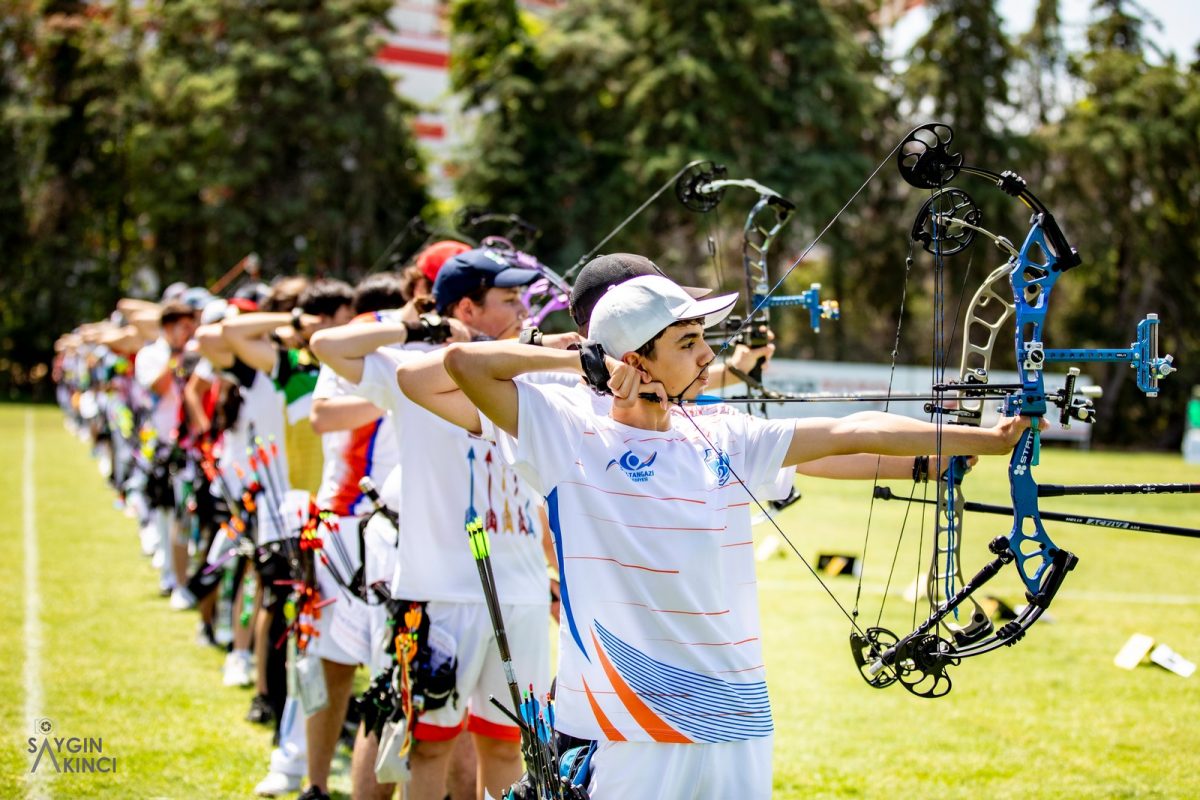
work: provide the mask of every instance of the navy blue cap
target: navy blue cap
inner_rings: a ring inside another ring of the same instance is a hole
[[[538,271],[513,267],[502,254],[488,248],[476,248],[459,254],[447,260],[438,271],[433,290],[438,312],[443,314],[458,301],[482,288],[510,288],[527,285],[541,277]]]

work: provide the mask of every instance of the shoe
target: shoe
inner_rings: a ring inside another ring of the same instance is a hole
[[[268,773],[266,777],[256,785],[254,792],[258,797],[274,797],[281,794],[290,794],[300,790],[301,777],[273,771]]]
[[[267,696],[262,694],[257,694],[253,699],[249,710],[246,716],[246,720],[253,723],[265,725],[272,725],[274,721],[274,711],[268,700]],[[298,782],[295,790],[299,788]]]
[[[251,661],[250,654],[243,651],[232,651],[226,657],[223,670],[223,685],[229,687],[246,687],[251,685],[254,681],[250,673]]]
[[[194,608],[196,604],[196,599],[194,595],[184,587],[177,587],[171,592],[169,607],[174,610],[188,610]]]
[[[311,785],[300,795],[298,800],[331,800],[330,795],[318,787]]]
[[[160,587],[159,585],[160,596],[165,597],[171,597],[176,589],[176,583],[173,575],[168,575],[168,576],[160,578]]]
[[[156,539],[155,549],[152,556],[151,563],[153,569],[157,570],[161,570],[165,563],[166,557],[163,549],[158,548]],[[155,535],[157,536],[157,531]]]
[[[197,623],[197,630],[195,642],[199,646],[203,646],[220,647],[219,643],[216,641],[213,630],[212,625],[201,620]]]

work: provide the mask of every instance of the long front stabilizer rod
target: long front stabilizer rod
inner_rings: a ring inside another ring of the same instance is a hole
[[[1165,483],[1151,484],[1124,484],[1038,485],[1038,497],[1052,497],[1076,495],[1158,494],[1189,493],[1200,493],[1200,483]]]
[[[1156,533],[1194,538],[1200,538],[1200,529],[1159,524],[1130,521],[1076,514],[1048,511],[1043,510],[1039,513],[1043,520],[1062,522],[1138,532]],[[1004,506],[967,501],[962,504],[963,511],[1009,516],[1013,515],[1013,508]],[[937,505],[937,500],[910,498],[894,494],[889,487],[881,486],[875,488],[875,498],[886,500],[908,500],[915,503]]]

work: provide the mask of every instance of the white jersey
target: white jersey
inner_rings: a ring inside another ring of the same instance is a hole
[[[622,425],[581,402],[577,389],[518,382],[520,437],[512,446],[518,470],[545,494],[560,567],[563,623],[560,629],[557,725],[568,734],[590,739],[673,742],[722,742],[767,736],[773,732],[759,635],[748,509],[751,501],[733,473],[755,488],[777,482],[795,422],[762,420],[738,413],[694,414],[696,426],[674,413],[668,432],[649,431]]]
[[[174,377],[168,382],[166,390],[161,394],[154,392],[152,386],[167,368],[172,359],[172,352],[166,340],[160,337],[155,341],[139,350],[134,361],[136,381],[145,392],[150,406],[150,414],[146,423],[154,432],[159,442],[168,443],[173,441],[180,421],[182,397],[179,381]]]
[[[403,476],[399,506],[401,515],[397,573],[391,589],[394,596],[415,601],[480,602],[484,600],[478,572],[464,528],[469,517],[478,516],[489,533],[492,565],[500,601],[506,604],[545,604],[549,593],[538,508],[541,502],[500,455],[494,442],[470,434],[414,404],[400,391],[395,375],[397,366],[417,353],[388,347],[365,357],[363,376],[355,392],[393,414]]]
[[[368,515],[374,508],[359,488],[360,478],[367,476],[380,486],[398,463],[398,455],[390,416],[385,414],[376,420],[352,430],[335,431],[321,434],[323,458],[322,480],[317,495],[317,503],[322,508],[344,517]],[[326,399],[354,394],[354,386],[340,377],[327,366],[322,365],[313,394],[313,400]]]
[[[274,441],[278,446],[278,468],[273,474],[286,481],[287,472],[287,455],[284,443],[284,412],[283,397],[268,376],[242,364],[234,369],[223,371],[224,377],[237,385],[242,397],[242,404],[234,425],[222,434],[221,451],[218,466],[224,473],[232,491],[239,494],[250,479],[249,452],[255,445],[255,438],[262,439],[265,446]],[[257,521],[258,531],[257,541],[261,543],[279,540],[280,535],[276,528],[275,517],[266,510],[268,500],[263,496],[258,503]],[[246,479],[240,482],[237,477],[238,468]],[[289,487],[285,484],[280,488],[285,491]],[[243,380],[249,380],[249,386],[243,384]]]

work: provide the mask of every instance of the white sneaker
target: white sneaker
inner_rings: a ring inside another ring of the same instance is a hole
[[[155,533],[156,541],[151,562],[152,568],[156,570],[161,570],[165,564],[166,558],[164,550],[158,547],[157,538],[157,532]]]
[[[257,784],[254,791],[257,796],[264,797],[274,797],[278,795],[298,792],[301,787],[301,777],[273,771]]]
[[[176,587],[171,594],[169,605],[172,610],[188,610],[194,608],[196,604],[196,599],[193,594],[184,587]]]
[[[223,685],[229,687],[248,687],[255,681],[250,673],[251,659],[249,652],[239,651],[232,651],[226,657],[223,670]]]

